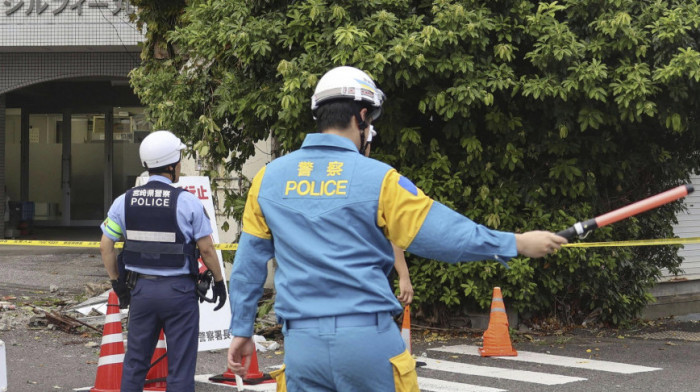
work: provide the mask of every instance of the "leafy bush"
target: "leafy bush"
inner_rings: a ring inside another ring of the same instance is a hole
[[[698,106],[700,70],[698,43],[700,8],[696,0],[565,0],[551,3],[514,0],[361,0],[334,1],[218,0],[178,2],[139,0],[139,21],[149,29],[140,67],[132,72],[131,82],[158,127],[170,128],[194,144],[200,156],[208,156],[213,168],[235,173],[256,152],[254,142],[273,136],[279,153],[296,148],[314,127],[309,108],[314,84],[332,65],[355,65],[371,74],[388,96],[373,154],[401,171],[432,197],[494,229],[520,232],[532,229],[560,230],[574,223],[686,182],[691,171],[698,169]],[[681,260],[673,247],[566,249],[542,260],[514,259],[508,271],[495,262],[449,265],[410,256],[410,268],[418,301],[428,307],[439,303],[446,309],[487,308],[494,285],[501,287],[510,307],[527,315],[554,314],[568,322],[580,322],[589,312],[600,308],[603,320],[618,324],[635,316],[649,300],[647,291],[663,266],[677,272]],[[588,239],[598,241],[670,237],[678,202],[597,231]],[[229,211],[241,211],[240,195],[230,194]]]

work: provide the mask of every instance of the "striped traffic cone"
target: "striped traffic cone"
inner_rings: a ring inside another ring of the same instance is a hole
[[[411,335],[411,331],[410,327],[411,323],[410,316],[410,308],[407,304],[404,308],[403,320],[402,321],[401,335],[405,343],[406,347],[409,351],[409,353],[412,353]]]
[[[509,325],[505,307],[501,293],[500,287],[495,287],[493,293],[489,325],[483,336],[483,348],[479,348],[480,356],[517,356],[517,351],[513,349],[510,338],[509,331]]]
[[[168,374],[167,350],[164,332],[161,328],[159,339],[152,358],[151,367],[146,377],[145,386],[145,391],[166,391],[167,383],[166,381]]]
[[[401,335],[404,342],[407,350],[412,354],[411,331],[411,325],[410,306],[406,305],[404,308],[404,312],[402,322]],[[422,361],[416,361],[416,367],[422,367],[427,365],[427,363]]]
[[[110,290],[108,298],[107,313],[103,330],[103,334],[96,378],[94,387],[90,389],[90,392],[119,392],[121,387],[121,380],[123,367],[124,353],[125,353],[122,333],[121,316],[119,309],[118,297],[114,291]]]

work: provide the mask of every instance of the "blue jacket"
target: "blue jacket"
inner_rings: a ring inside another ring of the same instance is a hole
[[[347,314],[385,312],[399,313],[402,309],[386,278],[394,264],[391,242],[416,255],[448,262],[494,259],[504,262],[517,254],[514,235],[485,228],[428,197],[409,180],[384,163],[361,155],[352,141],[347,138],[330,134],[311,134],[306,137],[301,149],[275,160],[259,171],[252,182],[243,217],[243,228],[231,275],[230,292],[232,312],[231,331],[234,336],[252,336],[257,305],[267,273],[266,262],[274,257],[278,265],[275,275],[276,300],[275,311],[280,320],[286,320]]]

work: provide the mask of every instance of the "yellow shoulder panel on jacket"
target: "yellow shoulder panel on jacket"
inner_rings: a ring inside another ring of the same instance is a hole
[[[258,200],[261,184],[266,168],[264,166],[255,176],[251,185],[247,198],[243,216],[243,224],[242,231],[257,237],[265,239],[270,239],[272,236],[260,207]]]
[[[405,249],[410,245],[420,229],[430,210],[433,200],[427,196],[409,180],[399,174],[396,170],[392,168],[385,176],[380,194],[377,220],[378,224],[383,230],[387,238],[398,247]]]

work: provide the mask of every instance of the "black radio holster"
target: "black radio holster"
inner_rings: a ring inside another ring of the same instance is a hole
[[[139,274],[133,271],[127,270],[126,277],[126,284],[129,289],[129,290],[133,290],[135,287],[139,277]]]

